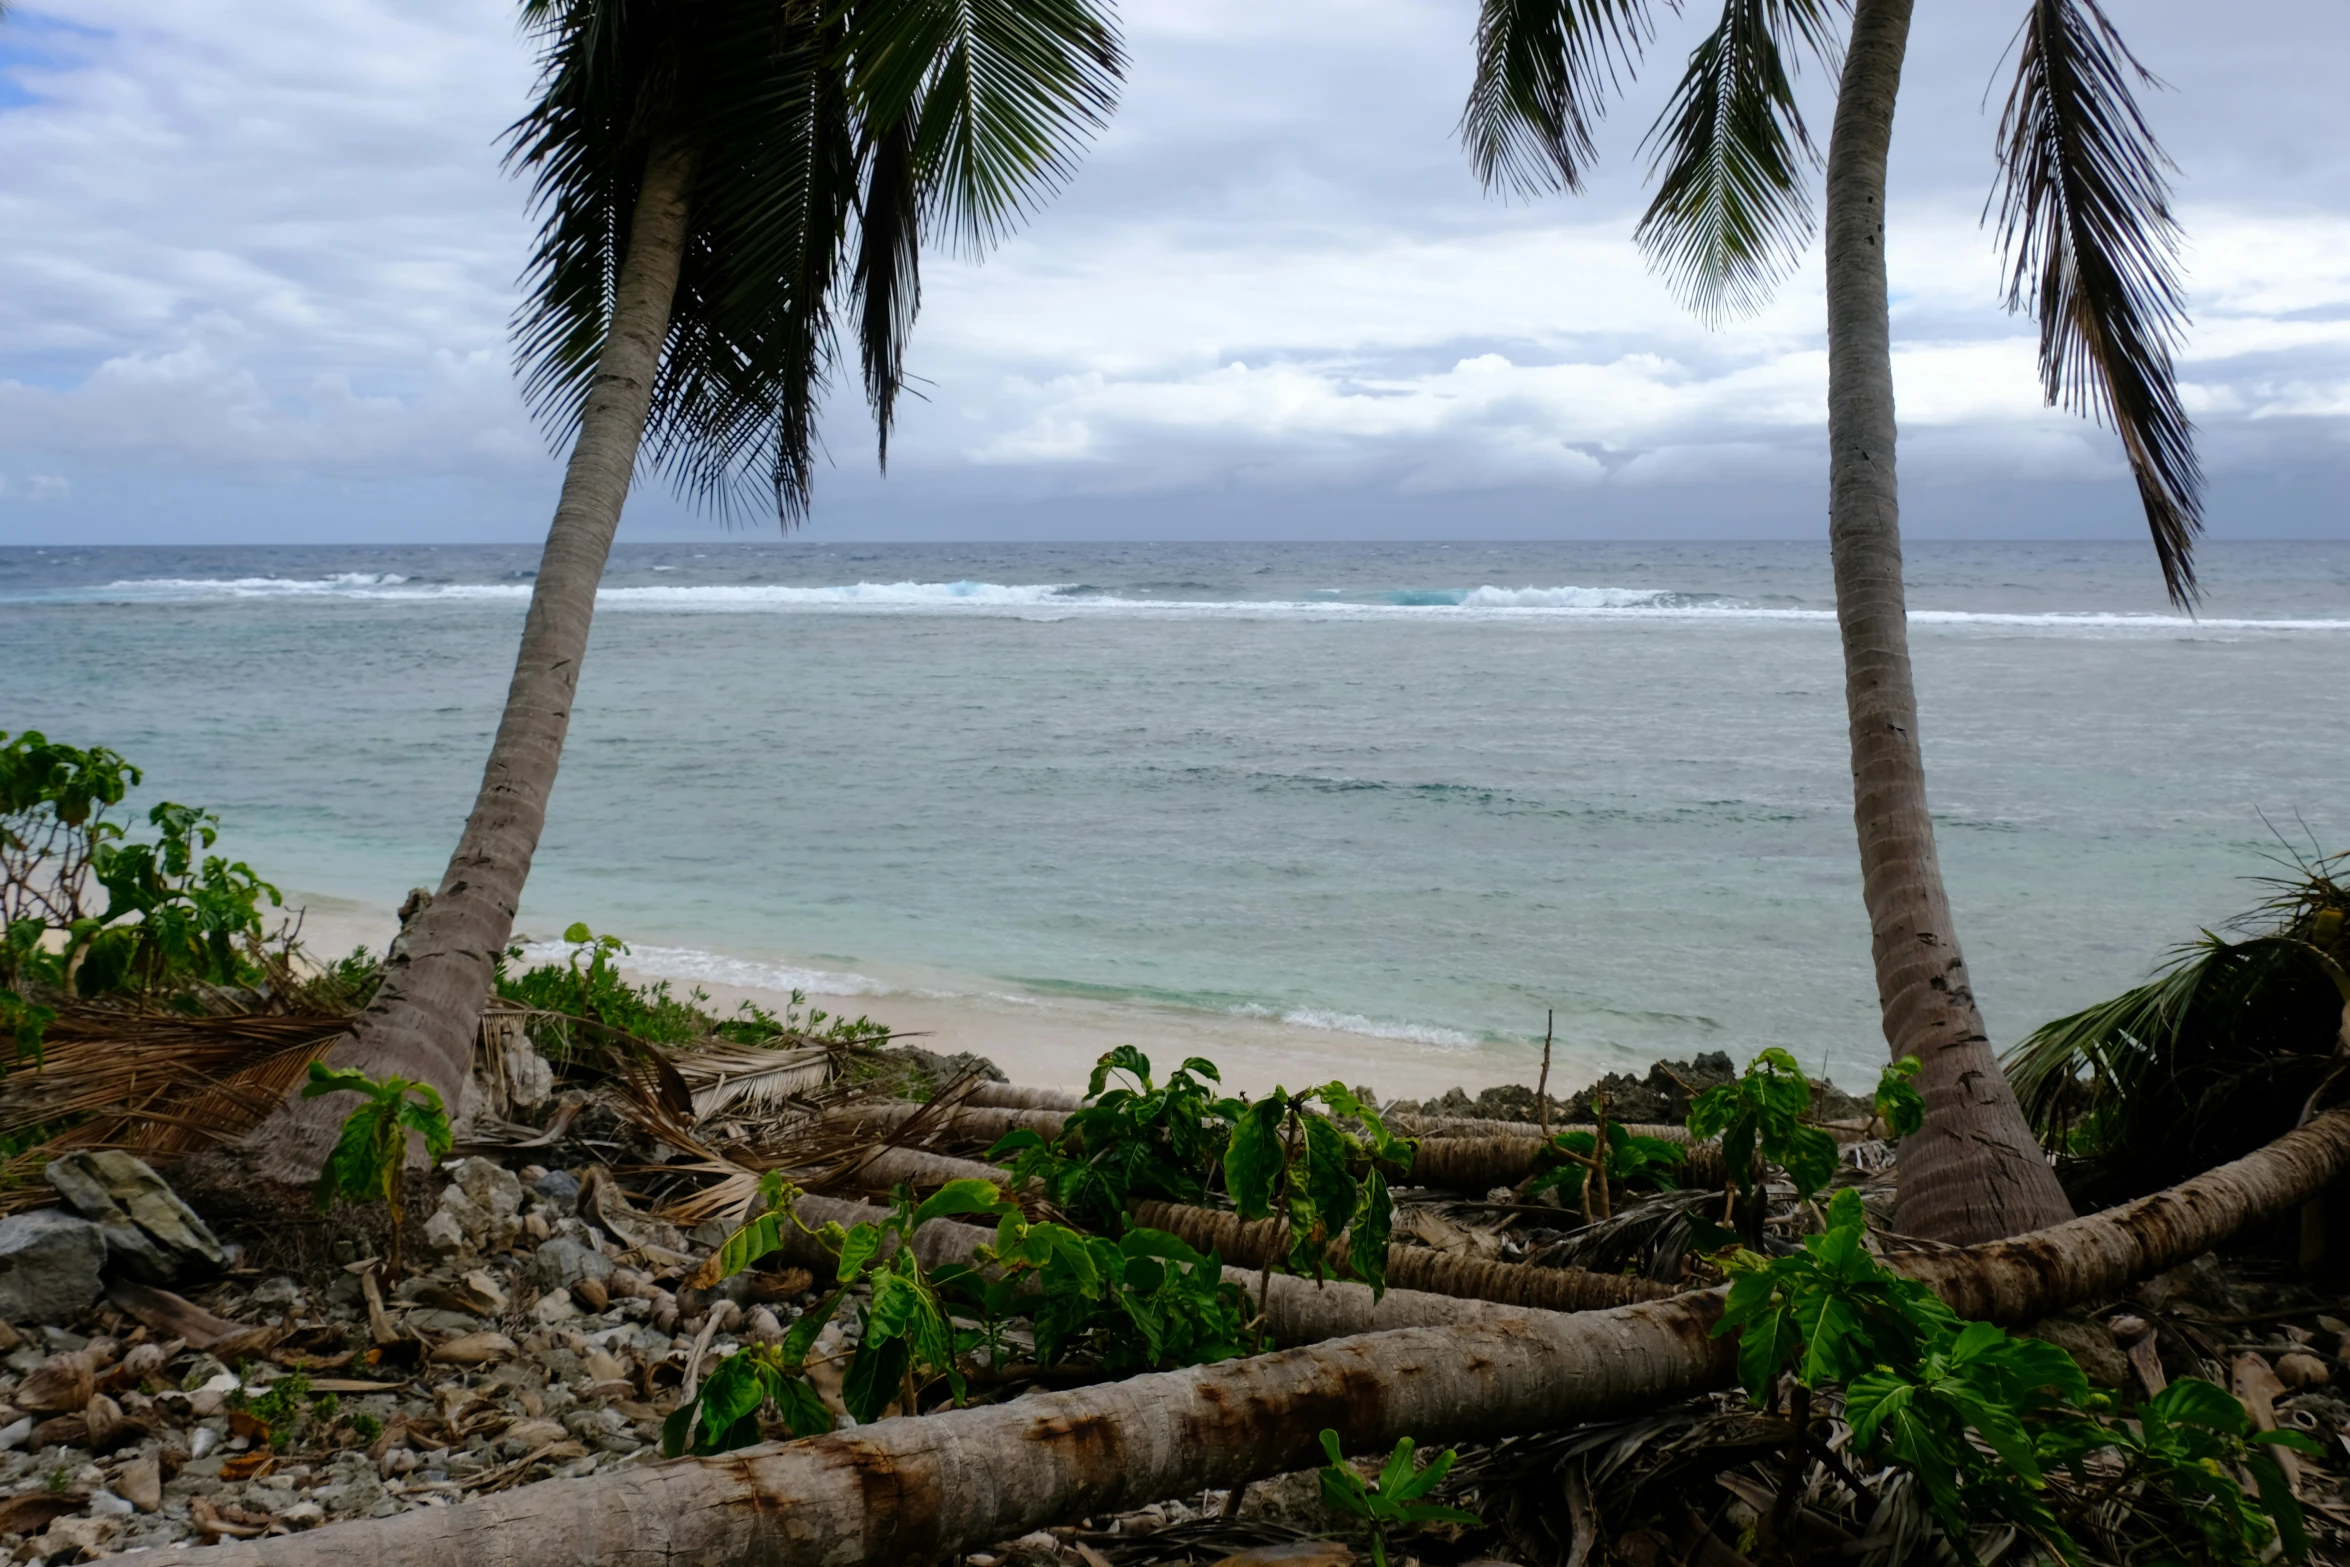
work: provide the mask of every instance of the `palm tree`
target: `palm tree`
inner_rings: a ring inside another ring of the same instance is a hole
[[[1808,170],[1819,163],[1790,85],[1802,54],[1841,72],[1825,170],[1825,251],[1829,346],[1830,544],[1845,662],[1857,830],[1884,1032],[1894,1057],[1919,1056],[1928,1120],[1902,1152],[1902,1226],[1911,1233],[1961,1244],[2019,1233],[2069,1218],[2070,1208],[1995,1060],[1976,1007],[1936,857],[1907,639],[1894,458],[1896,434],[1884,252],[1885,165],[1914,0],[1725,0],[1719,24],[1694,50],[1676,92],[1648,135],[1656,193],[1634,237],[1695,310],[1709,322],[1756,305],[1803,254],[1813,229]],[[1999,238],[2009,262],[2007,305],[2037,316],[2043,395],[2115,427],[2135,477],[2169,595],[2184,607],[2196,596],[2191,546],[2201,526],[2201,476],[2169,356],[2183,321],[2163,155],[2132,98],[2132,85],[2152,83],[2094,0],[2027,0],[2013,85],[1998,132]],[[1653,34],[1650,0],[1481,0],[1474,81],[1461,131],[1487,186],[1576,190],[1593,155],[1592,125]],[[1848,42],[1833,24],[1849,8]]]
[[[476,1024],[536,849],[576,693],[598,585],[641,449],[683,490],[721,508],[770,504],[788,527],[808,506],[815,408],[839,349],[834,310],[848,306],[884,459],[919,289],[918,255],[925,238],[981,251],[1072,172],[1076,150],[1109,113],[1124,60],[1113,26],[1092,0],[524,0],[523,23],[543,45],[541,95],[511,132],[510,164],[530,174],[543,220],[516,331],[527,396],[550,431],[573,442],[508,695],[474,808],[432,902],[416,919],[376,998],[331,1056],[336,1063],[433,1083],[452,1103],[468,1072]],[[314,1175],[348,1106],[340,1096],[284,1106],[256,1136],[263,1170],[293,1180]]]

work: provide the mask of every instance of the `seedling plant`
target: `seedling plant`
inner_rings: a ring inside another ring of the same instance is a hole
[[[1446,1450],[1422,1468],[1414,1468],[1415,1443],[1411,1437],[1401,1438],[1376,1479],[1368,1482],[1345,1460],[1337,1433],[1326,1428],[1319,1437],[1330,1463],[1319,1472],[1322,1499],[1328,1509],[1369,1529],[1375,1567],[1387,1567],[1387,1531],[1398,1527],[1417,1528],[1443,1523],[1476,1525],[1482,1521],[1475,1514],[1421,1500],[1440,1485],[1458,1458],[1454,1450]]]
[[[409,1132],[422,1138],[429,1160],[438,1161],[453,1148],[453,1133],[438,1091],[429,1084],[393,1077],[376,1079],[354,1069],[337,1069],[313,1060],[302,1096],[306,1100],[344,1091],[361,1095],[361,1102],[345,1117],[337,1143],[325,1161],[315,1193],[318,1210],[325,1212],[337,1201],[384,1201],[390,1217],[389,1272],[395,1278],[401,1274],[402,1196]]]

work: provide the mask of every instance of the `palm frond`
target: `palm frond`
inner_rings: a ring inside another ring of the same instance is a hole
[[[1809,244],[1815,221],[1805,175],[1820,163],[1794,95],[1788,56],[1799,48],[1831,63],[1839,50],[1833,19],[1840,0],[1727,0],[1717,28],[1696,47],[1674,96],[1645,138],[1658,191],[1634,235],[1654,269],[1667,275],[1686,306],[1709,324],[1759,308]]]
[[[709,1045],[689,1051],[670,1051],[667,1057],[689,1089],[695,1120],[704,1122],[736,1106],[749,1113],[766,1114],[780,1109],[790,1099],[822,1086],[832,1073],[832,1054],[819,1046],[793,1050],[749,1045]]]
[[[541,227],[514,330],[527,400],[556,444],[574,433],[611,317],[614,288],[647,158],[667,138],[689,150],[695,167],[688,238],[646,434],[647,453],[682,491],[728,514],[763,492],[787,525],[806,509],[812,476],[816,410],[839,358],[835,313],[852,291],[866,383],[886,447],[918,294],[918,244],[927,233],[983,248],[1069,177],[1082,141],[1106,120],[1123,60],[1114,30],[1090,0],[835,0],[787,7],[747,0],[525,0],[522,18],[541,44],[541,95],[509,134],[509,165],[529,174]]]
[[[2020,1101],[2043,1142],[2068,1157],[2068,1187],[2091,1201],[2111,1201],[2160,1187],[2240,1154],[2280,1134],[2344,1085],[2343,1035],[2350,949],[2344,930],[2350,895],[2328,872],[2341,862],[2319,860],[2299,887],[2285,887],[2253,913],[2270,927],[2236,940],[2209,932],[2171,954],[2155,978],[2110,1000],[2044,1025],[2014,1048],[2003,1063]]]
[[[2166,171],[2172,168],[2137,106],[2130,85],[2160,85],[2133,56],[2095,0],[2034,0],[2021,35],[2018,70],[2000,125],[1999,241],[2009,262],[2008,307],[2030,310],[2041,326],[2040,373],[2046,399],[2116,428],[2135,478],[2168,593],[2182,607],[2197,597],[2192,545],[2202,527],[2203,477],[2171,358],[2187,319],[2176,273],[2178,228],[2170,207]]]
[[[1475,43],[1475,72],[1458,130],[1482,184],[1531,196],[1555,189],[1580,190],[1584,171],[1596,156],[1592,131],[1608,95],[1618,89],[1654,31],[1648,0],[1481,0]]]

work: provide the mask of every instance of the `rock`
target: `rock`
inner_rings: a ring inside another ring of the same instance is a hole
[[[77,1552],[83,1559],[105,1555],[123,1527],[119,1519],[110,1517],[66,1517],[55,1520],[37,1542],[39,1555],[58,1558],[68,1551]]]
[[[502,1313],[510,1303],[506,1292],[497,1279],[486,1271],[477,1269],[466,1273],[461,1282],[461,1289],[477,1312],[486,1315]]]
[[[2296,1390],[2309,1387],[2323,1386],[2330,1382],[2330,1368],[2318,1356],[2302,1351],[2293,1351],[2282,1355],[2275,1364],[2276,1377],[2288,1388]]]
[[[534,1212],[523,1216],[523,1234],[532,1243],[544,1242],[552,1234],[551,1229],[543,1213]]]
[[[0,1452],[13,1451],[22,1446],[35,1429],[36,1421],[30,1416],[25,1416],[0,1429]]]
[[[531,1309],[531,1316],[543,1325],[551,1326],[579,1315],[579,1309],[568,1294],[551,1293],[540,1298]]]
[[[522,1185],[514,1174],[490,1159],[473,1157],[457,1161],[450,1169],[454,1178],[442,1193],[433,1220],[446,1216],[454,1225],[460,1243],[454,1247],[445,1244],[446,1226],[436,1238],[431,1220],[427,1224],[427,1238],[437,1251],[492,1253],[512,1246],[523,1232],[519,1212],[522,1200]]]
[[[76,1211],[101,1227],[111,1263],[118,1270],[147,1283],[170,1286],[216,1277],[228,1263],[227,1252],[212,1231],[150,1166],[120,1150],[80,1150],[60,1156],[45,1168],[45,1178]]]
[[[540,1418],[523,1420],[508,1427],[504,1433],[505,1440],[519,1444],[525,1452],[566,1440],[569,1434],[563,1424],[551,1419]]]
[[[627,1370],[618,1359],[605,1350],[591,1348],[583,1359],[588,1373],[594,1381],[601,1383],[627,1380]]]
[[[78,1413],[86,1407],[94,1391],[94,1364],[85,1350],[52,1355],[26,1378],[15,1393],[13,1402],[20,1408],[38,1414]]]
[[[780,1343],[786,1335],[786,1330],[771,1309],[763,1305],[757,1307],[751,1312],[745,1327],[745,1336],[755,1343],[769,1345]]]
[[[107,1256],[106,1240],[99,1226],[54,1208],[0,1218],[0,1317],[13,1322],[64,1323],[98,1298],[103,1288],[100,1273]]]
[[[84,1414],[88,1435],[88,1444],[93,1451],[103,1455],[144,1440],[151,1433],[146,1423],[126,1416],[117,1401],[104,1394],[96,1394],[89,1401]]]
[[[609,1307],[609,1294],[605,1281],[591,1276],[579,1279],[571,1287],[571,1294],[581,1309],[592,1314],[604,1312]]]
[[[543,1293],[552,1294],[566,1291],[583,1279],[606,1280],[613,1271],[613,1264],[599,1251],[578,1240],[558,1236],[540,1245],[534,1254],[531,1272],[532,1281]]]
[[[437,1346],[429,1356],[434,1363],[466,1366],[477,1366],[513,1356],[518,1351],[515,1342],[502,1333],[476,1331]]]
[[[122,1384],[134,1387],[138,1386],[161,1371],[168,1359],[163,1346],[152,1343],[133,1346],[123,1358],[119,1371],[119,1379]]]
[[[437,1253],[446,1255],[462,1252],[467,1248],[468,1242],[462,1225],[454,1214],[444,1209],[438,1209],[425,1221],[424,1234],[428,1246]]]
[[[1003,1561],[1013,1567],[1058,1567],[1062,1560],[1059,1540],[1052,1534],[1040,1530],[1011,1541],[1004,1548]]]
[[[162,1476],[158,1460],[151,1455],[132,1459],[116,1479],[116,1491],[141,1513],[157,1512],[162,1504]]]
[[[249,1298],[249,1304],[256,1309],[283,1311],[294,1309],[302,1299],[301,1286],[291,1277],[280,1275],[266,1279],[254,1288]]]
[[[120,1518],[130,1516],[135,1510],[134,1505],[120,1496],[103,1489],[92,1495],[88,1510],[95,1516]]]
[[[315,1501],[304,1500],[285,1508],[277,1514],[278,1520],[293,1529],[308,1529],[324,1522],[325,1514],[321,1505]]]
[[[578,1177],[568,1171],[552,1170],[543,1173],[533,1184],[532,1190],[548,1203],[568,1211],[577,1200],[581,1187]]]
[[[23,1345],[22,1335],[11,1325],[4,1320],[0,1320],[0,1355],[15,1351]]]
[[[2074,1361],[2093,1385],[2118,1389],[2130,1380],[2130,1362],[2116,1343],[2113,1334],[2102,1324],[2073,1313],[2046,1318],[2029,1328],[2030,1335],[2061,1349]]]

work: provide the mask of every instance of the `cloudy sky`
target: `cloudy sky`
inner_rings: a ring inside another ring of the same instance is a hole
[[[1810,536],[1822,530],[1824,365],[1817,249],[1763,315],[1711,333],[1684,316],[1629,243],[1642,200],[1638,147],[1701,20],[1669,22],[1643,80],[1607,121],[1604,168],[1586,195],[1507,204],[1481,195],[1452,134],[1468,72],[1473,0],[1127,0],[1122,13],[1133,64],[1123,106],[1070,189],[983,265],[932,257],[910,366],[923,382],[881,480],[855,388],[833,400],[812,531],[818,537]],[[0,29],[0,542],[525,539],[544,529],[556,464],[515,396],[505,332],[530,231],[522,191],[498,171],[500,136],[528,95],[533,67],[509,2],[477,0],[21,0]],[[2176,160],[2195,328],[2182,366],[2224,537],[2350,537],[2350,163],[2337,102],[2350,10],[2330,0],[2106,0],[2140,55],[2172,85],[2146,106]],[[2002,313],[1991,237],[1980,227],[2013,0],[1921,0],[1896,139],[1891,247],[1908,526],[1922,535],[2111,536],[2140,526],[2111,436],[2038,406],[2029,326]],[[624,538],[714,531],[719,525],[649,488],[632,505]],[[1805,83],[1824,135],[1823,81]]]

